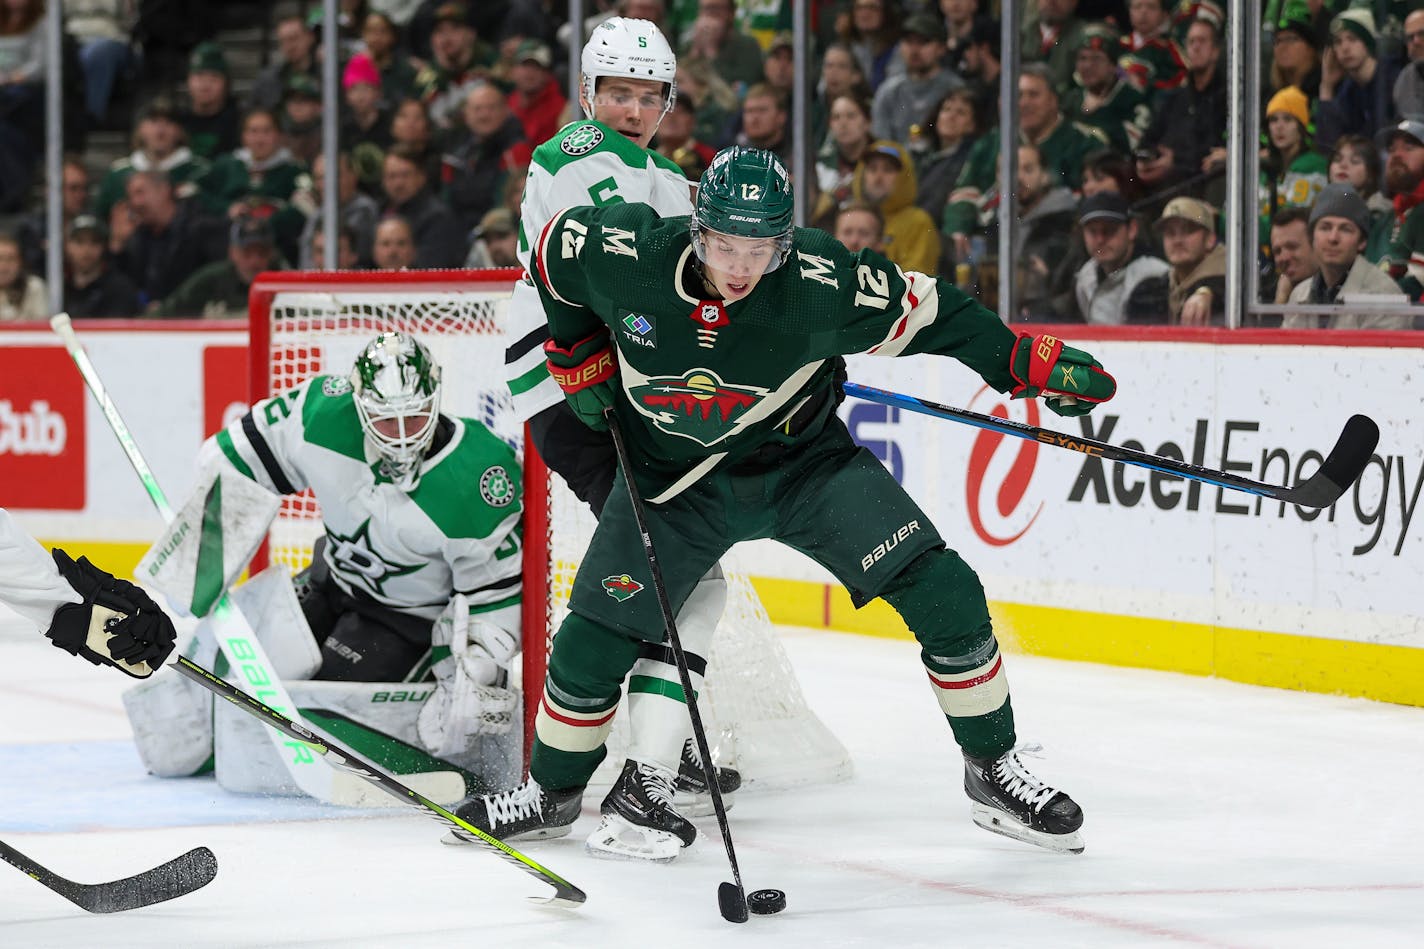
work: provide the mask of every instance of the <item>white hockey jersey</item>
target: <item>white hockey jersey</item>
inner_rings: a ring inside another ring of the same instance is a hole
[[[566,207],[641,202],[652,206],[664,218],[691,214],[691,184],[673,161],[640,146],[594,119],[572,122],[534,150],[521,210],[518,256],[527,273],[531,242],[557,212]],[[525,280],[517,284],[509,304],[506,374],[516,418],[524,420],[563,400],[563,393],[548,375],[543,348],[548,335],[544,313],[536,289]]]
[[[48,630],[55,610],[65,603],[79,603],[83,600],[60,574],[50,554],[16,524],[8,512],[0,507],[0,601],[33,622],[42,630]]]
[[[336,583],[345,591],[430,620],[438,618],[455,591],[468,596],[471,613],[508,630],[519,630],[518,612],[521,596],[521,472],[513,450],[477,421],[453,418],[454,433],[440,450],[422,463],[421,478],[413,492],[402,491],[380,472],[379,458],[361,428],[349,380],[325,374],[255,405],[252,411],[213,437],[205,447],[204,462],[225,464],[279,494],[296,494],[310,487],[319,503],[327,540],[323,556]]]

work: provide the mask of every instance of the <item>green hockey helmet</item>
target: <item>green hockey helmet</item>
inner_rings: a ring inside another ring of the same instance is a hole
[[[356,407],[363,431],[380,456],[385,474],[398,486],[407,491],[414,489],[420,479],[420,464],[435,435],[439,415],[441,370],[427,347],[412,335],[385,331],[368,343],[357,357],[350,377]]]
[[[763,273],[772,272],[784,262],[791,248],[793,227],[794,195],[787,170],[779,158],[771,152],[744,146],[732,146],[717,153],[701,179],[690,224],[692,243],[699,260],[706,264],[705,232],[710,231],[735,237],[772,239],[775,248]]]

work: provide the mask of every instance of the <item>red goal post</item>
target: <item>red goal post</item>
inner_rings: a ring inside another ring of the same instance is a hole
[[[273,272],[259,275],[250,293],[250,402],[287,389],[318,373],[348,373],[357,353],[378,332],[393,330],[413,333],[427,345],[442,368],[442,412],[477,419],[518,450],[524,467],[523,672],[526,741],[530,741],[545,674],[549,642],[563,615],[577,566],[595,525],[591,514],[533,452],[524,452],[525,426],[514,420],[504,372],[506,302],[521,271],[495,270]],[[748,578],[729,573],[728,605],[709,654],[709,674],[699,697],[717,762],[741,767],[748,785],[784,786],[840,779],[851,773],[851,762],[844,748],[806,706],[793,670]],[[304,567],[322,524],[314,499],[307,494],[285,499],[268,538],[269,559],[295,571]],[[620,764],[625,725],[616,720],[610,743],[610,768]]]

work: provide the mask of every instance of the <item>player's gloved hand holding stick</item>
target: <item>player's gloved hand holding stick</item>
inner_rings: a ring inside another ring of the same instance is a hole
[[[1046,334],[1032,336],[1021,334],[1014,347],[1010,362],[1010,373],[1018,384],[1010,393],[1013,399],[1043,397],[1048,408],[1060,416],[1076,417],[1088,414],[1096,404],[1111,399],[1116,390],[1116,382],[1088,352],[1064,345],[1060,338]]]
[[[551,377],[564,391],[569,406],[584,424],[597,431],[606,431],[608,426],[603,413],[614,405],[618,366],[606,328],[564,349],[552,338],[546,342],[544,348]]]
[[[61,549],[53,549],[52,556],[60,574],[83,600],[79,603],[70,603],[59,606],[45,635],[58,647],[98,665],[108,664],[135,678],[145,678],[165,661],[174,648],[176,634],[172,621],[141,588],[95,567],[85,556],[76,561]]]

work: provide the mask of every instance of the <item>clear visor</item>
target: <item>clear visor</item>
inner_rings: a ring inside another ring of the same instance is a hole
[[[772,272],[784,262],[791,246],[791,236],[789,232],[778,237],[749,237],[730,235],[698,226],[692,230],[692,242],[697,258],[707,267],[737,277],[748,277]]]

